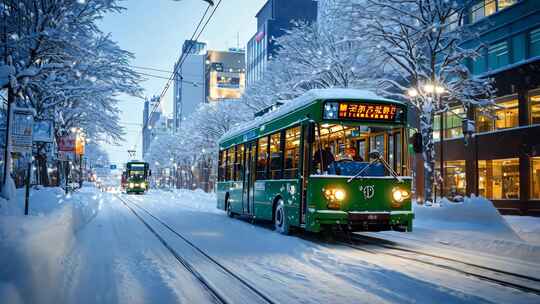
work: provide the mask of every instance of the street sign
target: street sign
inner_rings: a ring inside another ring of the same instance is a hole
[[[54,138],[54,125],[52,120],[37,120],[34,122],[33,129],[33,141],[35,142],[39,142],[52,143]]]
[[[32,135],[33,131],[34,115],[34,111],[30,109],[22,108],[13,108],[13,115],[12,126],[10,129],[11,134],[11,138],[12,152],[17,152],[22,154],[31,153],[32,151]]]
[[[75,136],[70,134],[71,135],[66,135],[59,138],[58,143],[59,152],[60,151],[71,152],[75,152],[76,144],[76,138]]]

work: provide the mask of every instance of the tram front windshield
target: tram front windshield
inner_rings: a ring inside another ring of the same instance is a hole
[[[129,169],[128,174],[129,178],[140,179],[142,179],[146,177],[146,168],[144,164],[139,164],[141,165],[136,164],[132,164]]]
[[[315,143],[313,143],[312,174],[354,175],[370,161],[368,157],[370,152],[378,151],[381,155],[397,173],[401,175],[403,171],[403,161],[402,157],[403,141],[403,128],[399,127],[391,127],[379,126],[375,127],[365,126],[358,126],[342,124],[317,124],[316,129]],[[381,166],[372,168],[370,175],[386,175],[385,170]]]

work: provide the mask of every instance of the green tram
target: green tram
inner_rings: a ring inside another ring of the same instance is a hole
[[[338,89],[312,90],[278,107],[260,112],[254,120],[231,129],[219,141],[219,161],[217,191],[217,207],[226,211],[229,216],[246,215],[258,220],[272,220],[278,232],[286,234],[294,227],[313,232],[319,232],[324,229],[341,229],[351,231],[378,231],[387,230],[412,231],[413,214],[411,206],[411,177],[407,176],[408,170],[406,153],[407,109],[406,104],[380,97],[370,91]]]
[[[148,180],[151,175],[151,171],[147,162],[137,161],[131,161],[126,164],[126,173],[125,190],[127,194],[133,193],[140,194],[145,193],[148,189]]]

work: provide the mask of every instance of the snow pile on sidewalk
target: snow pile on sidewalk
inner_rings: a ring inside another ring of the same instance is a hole
[[[442,244],[504,256],[536,262],[540,262],[540,246],[528,242],[520,237],[500,214],[490,201],[483,197],[465,198],[463,203],[456,203],[443,199],[440,205],[428,206],[414,204],[415,218],[413,236],[418,239],[431,240]]]
[[[71,249],[75,233],[96,216],[102,200],[91,189],[83,188],[80,193],[65,195],[62,189],[56,188],[32,189],[30,200],[30,216],[24,216],[24,191],[18,190],[16,200],[10,201],[1,200],[0,217],[0,299],[6,303],[18,303],[24,290],[38,290],[44,294],[34,295],[35,299],[48,298],[54,293],[60,280],[59,267],[63,262],[63,258]],[[39,280],[39,278],[48,277],[47,281]]]
[[[504,216],[504,218],[516,233],[524,240],[530,243],[540,246],[540,217],[522,216]]]

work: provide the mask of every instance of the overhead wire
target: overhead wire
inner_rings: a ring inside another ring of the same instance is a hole
[[[147,128],[148,123],[151,119],[152,115],[154,114],[161,103],[166,93],[170,87],[172,80],[175,79],[175,76],[181,68],[187,57],[189,55],[194,44],[193,43],[189,43],[187,50],[183,50],[178,62],[165,85],[157,101],[154,105],[150,113],[146,122],[143,126],[143,129]],[[194,41],[198,40],[214,15],[217,9],[221,5],[222,0],[220,0],[214,7],[208,18],[205,18],[212,5],[209,3],[203,15],[199,21],[189,41]],[[135,149],[142,135],[141,133],[135,144]],[[204,24],[201,28],[201,25],[204,21]],[[150,69],[149,67],[144,69]]]

